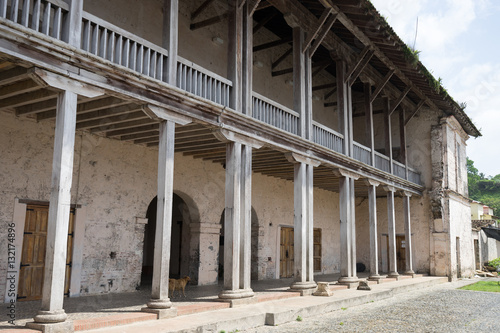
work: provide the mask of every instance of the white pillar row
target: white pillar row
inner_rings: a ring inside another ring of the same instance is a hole
[[[410,200],[412,193],[405,191],[403,191],[404,218],[405,238],[406,243],[405,246],[405,259],[406,263],[405,272],[406,275],[412,275],[416,273],[413,271],[412,254],[412,250],[411,229],[410,206]]]
[[[369,216],[369,226],[370,248],[370,274],[369,279],[378,281],[384,277],[379,275],[378,266],[378,229],[377,218],[376,195],[376,190],[380,183],[370,179],[366,179],[365,183],[368,187],[368,194]]]
[[[75,135],[77,102],[77,94],[69,91],[64,91],[59,93],[57,101],[56,121],[52,173],[52,180],[47,232],[45,262],[43,288],[41,309],[34,318],[35,324],[29,327],[41,329],[39,324],[52,324],[65,322],[67,316],[63,308],[67,245],[67,237],[70,209]],[[66,325],[71,323],[64,323],[64,329],[71,329]]]
[[[358,282],[356,267],[356,239],[355,216],[355,195],[354,184],[355,180],[359,179],[359,176],[344,170],[338,169],[333,172],[339,176],[339,194],[340,236],[340,255],[341,259],[340,270],[341,275],[339,279],[339,283],[346,284],[350,286]]]
[[[395,211],[394,196],[396,189],[391,186],[384,186],[384,188],[387,192],[387,197],[388,227],[389,259],[389,272],[388,277],[394,278],[399,276],[397,269],[396,243]]]
[[[291,286],[291,290],[297,290],[303,293],[312,292],[317,286],[314,281],[313,236],[314,221],[313,214],[313,168],[319,166],[319,162],[310,159],[293,153],[289,153],[285,155],[289,161],[294,164],[294,281]]]

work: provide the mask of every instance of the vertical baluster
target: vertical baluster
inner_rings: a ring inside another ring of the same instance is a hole
[[[137,55],[136,68],[135,70],[140,73],[142,73],[143,67],[143,63],[144,49],[143,45],[141,45],[137,44]]]
[[[207,98],[207,75],[203,73],[201,79],[201,85],[202,85],[201,89],[202,89],[201,93],[201,97],[206,98]]]
[[[46,35],[49,35],[50,24],[51,8],[51,3],[46,3],[42,20],[42,30],[41,32]]]
[[[217,80],[217,99],[216,103],[222,104],[221,95],[221,87],[222,83],[221,82]]]
[[[7,17],[7,1],[9,0],[0,0],[0,17],[5,18]]]
[[[36,31],[38,32],[39,30],[40,17],[41,7],[41,0],[35,0],[34,3],[33,9],[32,16],[31,28]],[[7,4],[7,0],[4,0],[3,3]]]
[[[95,55],[98,55],[99,35],[99,31],[100,29],[98,25],[96,24],[94,25],[92,24],[93,27],[91,45],[91,53]]]
[[[53,25],[52,30],[52,37],[57,39],[60,40],[61,40],[61,36],[62,16],[62,10],[59,6],[57,9],[55,9]]]
[[[116,63],[121,65],[122,63],[122,55],[123,41],[123,37],[120,35],[119,34],[116,38],[115,52],[114,53],[115,61]]]
[[[110,31],[108,38],[107,46],[107,50],[105,58],[111,61],[112,62],[114,62],[114,57],[115,43],[116,35],[114,31]]]
[[[29,21],[30,4],[30,0],[24,0],[23,7],[21,15],[21,24],[26,27],[28,27]]]
[[[10,18],[13,22],[18,23],[17,21],[18,19],[19,1],[20,0],[12,0],[11,3],[11,13]]]
[[[102,27],[100,27],[100,34],[99,47],[99,51],[98,56],[105,58],[107,53],[108,33],[107,29]]]
[[[156,78],[161,81],[163,81],[163,68],[164,60],[166,57],[162,54],[158,53],[156,69]]]
[[[186,90],[191,93],[193,93],[192,88],[192,78],[194,69],[191,67],[190,66],[187,72]]]
[[[153,78],[157,78],[155,77],[156,69],[156,64],[157,52],[153,50],[149,52],[151,53],[150,57],[150,68],[149,75]]]
[[[84,20],[83,23],[83,36],[81,44],[81,48],[86,51],[88,52],[90,49],[90,32],[91,26],[90,21],[86,20]]]
[[[145,47],[144,58],[143,72],[142,73],[147,76],[149,76],[150,64],[151,50],[149,47]]]
[[[122,65],[126,67],[129,67],[130,51],[130,39],[126,38],[125,38],[123,42],[122,61]]]
[[[178,88],[181,88],[181,78],[182,68],[182,64],[183,63],[177,62],[177,73],[176,84]]]
[[[136,71],[137,61],[137,52],[138,52],[137,48],[137,44],[135,41],[131,41],[130,54],[129,64],[129,68],[134,71]]]

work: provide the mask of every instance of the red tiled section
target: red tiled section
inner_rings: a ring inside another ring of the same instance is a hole
[[[220,302],[208,302],[204,303],[200,303],[181,306],[177,306],[177,314],[178,316],[191,314],[201,312],[216,310],[221,309],[228,308],[230,307],[230,303]]]
[[[367,281],[368,285],[374,285],[379,283],[376,281],[367,280],[366,283]]]
[[[411,279],[414,277],[410,275],[400,275],[399,278],[399,280],[410,279]]]
[[[346,285],[332,285],[328,288],[332,291],[339,290],[344,290],[348,289],[348,286]]]
[[[152,320],[156,320],[157,316],[156,314],[141,312],[131,312],[127,313],[107,316],[102,317],[82,319],[74,321],[74,327],[75,331],[80,331],[101,328],[121,325],[128,324],[141,321]]]
[[[261,294],[257,296],[258,302],[263,302],[277,300],[290,298],[295,297],[300,297],[300,292],[290,292],[285,292],[271,293]]]
[[[26,328],[23,328],[19,329],[4,329],[0,330],[0,332],[5,333],[40,333],[40,331],[36,330],[34,330]]]
[[[391,282],[395,282],[398,280],[395,278],[383,278],[385,279],[381,279],[380,282],[383,283]]]

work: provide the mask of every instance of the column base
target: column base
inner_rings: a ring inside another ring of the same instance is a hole
[[[147,307],[151,309],[168,309],[172,307],[172,303],[171,303],[169,298],[165,298],[167,299],[149,299],[151,300],[147,303]]]
[[[359,284],[359,278],[356,276],[352,277],[348,277],[344,276],[339,278],[338,283],[339,284],[343,285],[347,285],[349,289],[354,288],[356,288]]]
[[[26,323],[26,327],[31,329],[40,331],[46,333],[64,333],[68,332],[70,333],[74,332],[74,325],[72,321],[62,321],[64,322],[46,323],[34,322],[30,322]]]
[[[378,285],[379,284],[380,284],[382,280],[386,278],[386,276],[375,274],[377,275],[373,275],[369,276],[368,280],[371,281],[376,281]]]
[[[67,315],[63,309],[59,310],[49,311],[40,310],[34,318],[34,322],[37,323],[47,324],[54,323],[58,323],[65,322],[67,318]]]
[[[292,291],[296,292],[300,292],[301,296],[312,295],[315,290],[316,290],[317,286],[316,282],[312,281],[309,281],[305,282],[295,282],[291,285],[289,290]]]
[[[408,270],[404,272],[404,275],[409,275],[413,277],[415,274],[416,273],[412,270]]]
[[[398,272],[391,272],[388,274],[388,278],[394,278],[398,279],[400,275],[399,274]]]
[[[219,293],[218,297],[223,300],[229,300],[247,298],[252,297],[255,295],[252,289],[251,288],[249,289],[228,290],[223,290]]]
[[[149,313],[153,313],[157,315],[157,319],[163,319],[172,318],[177,316],[177,308],[156,308],[145,307],[141,308],[141,311]]]
[[[333,294],[333,293],[329,288],[329,283],[327,282],[319,282],[317,283],[318,287],[317,290],[311,295],[316,296],[332,296]]]

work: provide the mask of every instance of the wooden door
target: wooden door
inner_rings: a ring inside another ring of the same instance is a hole
[[[314,247],[313,252],[314,268],[314,272],[318,272],[321,271],[322,246],[321,239],[321,229],[317,228],[314,229],[313,244]]]
[[[46,246],[48,215],[49,207],[40,205],[28,205],[27,208],[23,241],[21,262],[19,275],[18,300],[36,300],[41,299],[44,275],[44,270]],[[71,264],[73,241],[74,215],[75,210],[71,209],[68,237],[65,284],[65,294],[69,293],[69,282],[71,274]]]
[[[280,278],[286,278],[293,277],[294,261],[294,232],[293,228],[289,227],[281,227],[280,244]]]
[[[397,263],[397,271],[400,272],[404,272],[406,269],[406,247],[405,236],[396,236],[396,243]]]

